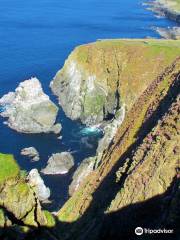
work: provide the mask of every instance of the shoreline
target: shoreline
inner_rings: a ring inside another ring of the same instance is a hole
[[[149,5],[147,6],[150,6],[150,10],[157,13],[162,16],[164,16],[171,20],[176,21],[174,22],[180,23],[180,10],[176,9],[176,2],[174,5],[166,2],[165,0],[156,0],[147,4]],[[177,2],[177,6],[178,8],[178,4]]]

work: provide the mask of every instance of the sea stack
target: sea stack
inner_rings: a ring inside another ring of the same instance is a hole
[[[7,123],[9,127],[19,132],[28,133],[43,133],[52,132],[59,133],[61,129],[61,124],[55,124],[56,119],[58,111],[58,108],[49,98],[43,91],[40,81],[36,78],[31,78],[31,79],[21,82],[14,92],[10,92],[2,97],[0,101],[1,112],[0,115],[8,119]]]

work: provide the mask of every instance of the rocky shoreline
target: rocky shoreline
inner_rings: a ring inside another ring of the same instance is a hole
[[[149,2],[144,5],[148,6],[148,10],[150,10],[156,13],[160,16],[163,16],[168,18],[173,21],[177,22],[179,25],[180,21],[180,3],[176,0],[169,1],[165,0],[154,0],[151,2]],[[178,26],[170,28],[171,27],[165,28],[161,28],[159,27],[155,28],[155,29],[162,38],[168,39],[172,39],[176,40],[180,39],[180,27]]]
[[[170,19],[177,22],[178,23],[180,23],[180,3],[176,0],[169,1],[167,0],[153,0],[152,2],[148,2],[148,6],[151,8],[149,9],[155,12],[160,15],[165,16]]]

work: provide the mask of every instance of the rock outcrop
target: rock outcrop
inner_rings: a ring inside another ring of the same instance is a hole
[[[168,39],[180,40],[180,27],[166,28],[162,28],[158,27],[157,29],[156,27],[156,30],[163,38]]]
[[[44,182],[39,173],[37,169],[32,169],[29,173],[27,177],[28,181],[30,186],[34,188],[34,190],[36,193],[39,200],[43,202],[48,202],[48,200],[50,196],[50,190],[49,188],[45,186]]]
[[[60,104],[64,110],[67,116],[74,120],[80,119],[84,124],[91,125],[102,123],[104,121],[113,119],[117,111],[125,104],[127,112],[146,88],[149,83],[168,66],[177,55],[175,49],[179,49],[178,44],[165,41],[151,40],[104,40],[78,47],[74,50],[65,63],[64,67],[57,73],[50,85],[54,94],[58,96]],[[171,54],[167,45],[171,45],[172,49]]]
[[[96,156],[87,158],[88,159],[84,159],[73,175],[71,185],[70,183],[69,190],[69,195],[72,196],[75,191],[77,191],[80,185],[87,176],[92,172],[100,165],[103,153],[106,150],[113,139],[118,129],[121,125],[122,124],[125,117],[125,106],[122,106],[120,110],[116,112],[114,119],[105,124],[103,128],[104,136],[99,140],[98,147],[96,152]]]
[[[149,3],[148,1],[148,5],[150,5],[152,11],[154,11],[160,15],[166,16],[168,18],[179,23],[180,23],[180,4],[179,0],[155,0]]]
[[[43,173],[49,175],[64,174],[68,173],[70,169],[74,166],[74,159],[72,155],[68,152],[63,152],[61,153],[57,153],[52,155],[49,159],[45,168],[40,171]]]
[[[40,159],[38,151],[33,147],[29,147],[27,148],[23,148],[21,151],[21,155],[26,156],[27,156],[33,160],[31,161],[39,161]]]
[[[56,106],[43,91],[40,83],[37,78],[33,78],[20,83],[15,92],[11,92],[3,96],[0,100],[1,111],[0,115],[8,119],[7,123],[9,127],[19,132],[28,133],[35,133],[52,132],[59,133],[61,129],[61,124],[55,124],[58,109]]]
[[[0,154],[0,238],[9,240],[14,239],[24,239],[25,235],[37,228],[45,226],[50,226],[50,217],[53,223],[53,216],[48,212],[42,210],[38,197],[36,193],[32,187],[27,183],[26,178],[26,174],[24,171],[20,171],[19,167],[15,161],[12,155]]]

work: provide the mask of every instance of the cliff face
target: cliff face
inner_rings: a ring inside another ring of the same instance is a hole
[[[55,222],[51,214],[47,212],[42,210],[40,203],[33,188],[29,185],[25,176],[25,172],[21,171],[20,170],[12,155],[0,154],[0,239],[23,239],[27,233],[32,231],[34,228],[45,227],[52,227]]]
[[[152,5],[153,10],[162,15],[164,15],[170,19],[175,21],[179,23],[180,23],[180,1],[178,0],[155,0],[149,5]]]
[[[58,97],[59,101],[67,116],[73,119],[80,119],[84,124],[91,125],[100,123],[104,120],[112,119],[117,111],[125,104],[127,112],[129,111],[134,103],[146,88],[153,80],[158,75],[180,54],[179,42],[151,40],[107,40],[81,46],[76,48],[69,57],[65,63],[64,67],[57,73],[54,79],[51,83],[51,87],[53,91]]]
[[[59,212],[58,216],[60,221],[68,223],[61,230],[62,239],[120,239],[124,237],[131,239],[134,237],[134,229],[138,226],[149,228],[161,228],[166,227],[173,228],[177,235],[178,224],[177,226],[179,199],[178,201],[179,191],[178,185],[179,171],[179,140],[180,127],[179,123],[180,101],[180,59],[178,56],[173,62],[169,62],[169,66],[163,69],[161,74],[154,75],[153,81],[150,79],[148,86],[134,102],[127,113],[124,121],[117,131],[116,135],[110,145],[103,153],[99,167],[89,175],[86,178],[78,189]],[[172,57],[173,48],[169,48],[169,53]],[[160,57],[165,52],[161,50]],[[147,61],[151,62],[150,57]],[[179,52],[176,53],[180,56]]]

